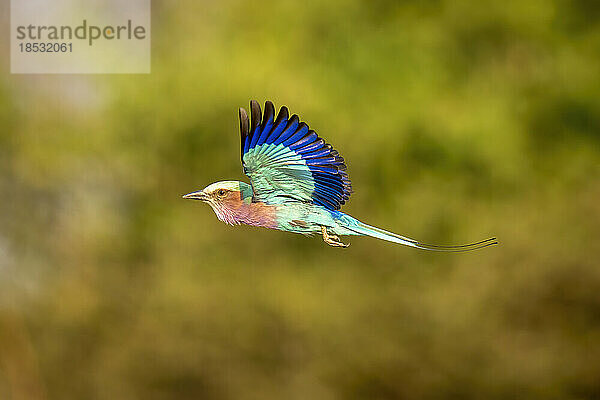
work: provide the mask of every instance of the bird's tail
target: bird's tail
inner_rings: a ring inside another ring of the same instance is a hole
[[[361,222],[351,216],[344,214],[338,221],[342,226],[358,235],[365,235],[384,240],[408,246],[431,251],[460,252],[475,250],[499,244],[495,237],[468,244],[458,245],[436,245],[423,243],[413,239],[390,232],[384,230]]]

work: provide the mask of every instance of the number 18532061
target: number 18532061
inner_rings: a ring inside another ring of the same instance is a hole
[[[20,52],[35,53],[39,52],[44,53],[63,53],[72,52],[72,43],[63,43],[41,42],[39,43],[35,42],[33,43],[30,42],[26,43],[19,43]]]

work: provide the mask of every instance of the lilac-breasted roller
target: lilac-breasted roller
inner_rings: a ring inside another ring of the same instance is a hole
[[[257,101],[250,101],[251,121],[243,108],[239,109],[241,141],[241,155],[244,173],[250,178],[250,184],[239,181],[223,181],[214,183],[201,190],[186,194],[182,198],[200,200],[209,204],[220,221],[233,225],[246,224],[308,235],[319,233],[327,244],[337,247],[349,246],[340,241],[338,235],[365,235],[421,249],[443,251],[462,251],[473,250],[497,244],[496,238],[492,238],[469,244],[449,246],[425,244],[366,224],[340,211],[341,206],[349,199],[352,189],[345,162],[338,152],[321,138],[294,114],[290,119],[287,107],[282,106],[276,118],[274,105],[269,100],[265,104],[264,117]]]

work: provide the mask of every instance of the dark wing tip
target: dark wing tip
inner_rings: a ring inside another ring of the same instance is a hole
[[[275,109],[273,104],[270,100],[265,102],[265,107],[263,121],[263,128],[269,122],[273,122],[274,115],[275,113]]]
[[[260,125],[262,117],[262,114],[261,109],[259,103],[255,100],[251,100],[250,104],[251,112],[251,121],[252,131]]]
[[[308,124],[304,122],[300,122],[296,130],[296,132],[297,132],[305,128],[306,128],[307,134],[309,130]]]
[[[277,126],[284,121],[287,121],[289,117],[289,113],[287,108],[286,106],[282,106],[279,112],[275,122],[274,125]]]
[[[287,107],[285,105],[280,108],[279,115],[281,115],[285,116],[286,119],[289,118],[289,111]]]
[[[245,144],[247,140],[249,133],[249,120],[248,115],[245,109],[243,108],[239,108],[240,131],[241,141],[240,140],[241,146],[241,153],[242,159],[243,161],[243,156]]]
[[[248,136],[249,132],[249,120],[248,115],[245,109],[243,108],[239,108],[240,131],[240,132],[242,139],[244,139]]]
[[[291,126],[295,123],[295,124],[299,124],[299,119],[298,115],[294,114],[291,118],[288,119],[288,123],[286,129]]]

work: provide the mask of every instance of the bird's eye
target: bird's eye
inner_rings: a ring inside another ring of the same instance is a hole
[[[217,192],[218,196],[224,196],[226,193],[227,192],[223,189],[219,189]]]

